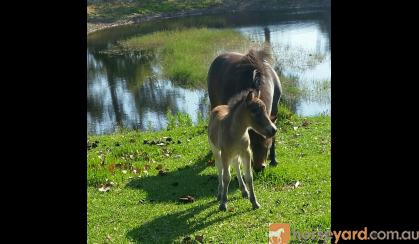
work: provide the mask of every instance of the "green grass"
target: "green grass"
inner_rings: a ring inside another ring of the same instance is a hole
[[[230,29],[225,29],[221,30],[202,28],[192,28],[170,31],[162,31],[129,39],[120,43],[122,47],[126,52],[154,49],[158,49],[161,53],[163,72],[168,79],[181,86],[188,87],[205,87],[208,69],[210,64],[217,55],[227,50],[232,51],[244,51],[250,45],[250,41],[237,31]]]
[[[88,145],[92,145],[88,152],[87,162],[88,192],[87,210],[88,226],[88,243],[179,243],[189,235],[193,241],[196,235],[203,235],[205,243],[267,243],[268,223],[289,223],[292,231],[330,230],[330,142],[330,117],[325,116],[306,118],[297,117],[281,106],[279,128],[277,135],[277,158],[280,166],[267,168],[263,173],[255,175],[255,192],[262,209],[252,210],[250,202],[242,198],[235,177],[229,187],[229,207],[231,211],[219,212],[215,196],[217,188],[217,173],[215,167],[207,164],[212,158],[207,140],[206,122],[202,121],[197,125],[190,127],[183,126],[190,123],[189,119],[181,116],[173,116],[171,129],[157,132],[123,131],[110,135],[88,136]],[[194,203],[178,203],[178,198],[184,195],[192,195],[195,199]],[[113,184],[108,192],[100,192],[97,187],[107,182]],[[144,144],[144,140],[150,141],[159,140],[165,143],[158,145]],[[158,175],[157,167],[162,167],[167,173],[163,176]],[[293,187],[297,181],[301,183],[298,188]]]

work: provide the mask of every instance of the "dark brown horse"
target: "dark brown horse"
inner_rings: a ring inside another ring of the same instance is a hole
[[[260,99],[265,103],[267,112],[270,116],[271,121],[275,123],[278,111],[278,104],[282,91],[280,81],[276,73],[271,65],[272,61],[272,55],[268,49],[259,50],[251,49],[247,54],[243,54],[231,52],[219,55],[211,64],[208,75],[208,87],[209,97],[212,109],[219,105],[223,105],[227,104],[230,98],[243,91],[249,89],[254,89],[259,91]],[[275,152],[275,138],[265,138],[258,134],[254,131],[250,129],[249,133],[253,158],[252,165],[255,171],[261,171],[265,167],[264,163],[269,153],[270,165],[276,165]]]

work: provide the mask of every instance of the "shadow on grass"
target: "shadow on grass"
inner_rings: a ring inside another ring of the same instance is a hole
[[[208,166],[207,164],[211,157],[211,153],[208,154],[200,159],[194,165],[181,168],[175,171],[169,172],[164,176],[152,176],[133,180],[127,184],[127,187],[136,188],[143,190],[147,193],[147,197],[145,201],[153,203],[162,202],[172,202],[178,204],[183,204],[177,202],[179,197],[186,195],[192,196],[198,201],[202,198],[213,197],[213,200],[179,212],[164,213],[155,219],[131,230],[127,234],[127,238],[136,243],[172,243],[176,238],[187,236],[206,227],[225,220],[241,213],[239,211],[226,215],[222,214],[214,219],[208,220],[211,216],[217,216],[219,203],[216,199],[216,195],[218,180],[215,166],[213,175],[199,175]],[[231,194],[238,189],[238,183],[235,177],[230,184],[229,191]],[[203,216],[198,216],[204,211],[210,208],[214,209]],[[230,201],[236,198],[230,196]],[[198,204],[196,201],[194,205]]]
[[[152,176],[134,179],[127,184],[127,187],[140,189],[146,192],[147,198],[143,200],[149,202],[173,202],[178,201],[179,197],[189,195],[193,197],[197,200],[201,198],[212,197],[216,198],[218,182],[216,167],[207,165],[208,161],[211,159],[212,153],[209,153],[198,160],[193,166],[186,166],[174,171],[167,172],[167,174],[163,176]],[[232,193],[238,189],[237,177],[233,177],[229,187],[229,192]],[[214,172],[212,175],[205,175],[199,174],[208,167],[212,167]]]
[[[198,232],[203,229],[216,223],[221,222],[244,212],[236,212],[226,215],[221,214],[214,219],[208,221],[207,218],[218,214],[218,201],[213,201],[201,205],[178,212],[163,215],[153,220],[131,230],[126,235],[129,240],[138,243],[173,243],[176,238],[190,236],[193,232]],[[202,212],[209,208],[214,209],[204,216],[196,217]]]

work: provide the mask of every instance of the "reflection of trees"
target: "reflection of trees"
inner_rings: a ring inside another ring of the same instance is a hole
[[[268,27],[264,27],[264,31],[265,41],[266,44],[270,44],[271,42],[271,38],[269,37],[271,37],[270,33],[270,29]]]
[[[282,92],[280,100],[280,103],[282,103],[294,113],[298,112],[297,111],[297,108],[300,101],[300,96],[301,96],[297,77],[289,77],[285,76],[279,68],[278,66],[274,66],[276,67],[274,68],[278,75],[281,83],[282,88]]]
[[[202,118],[207,118],[209,116],[210,110],[210,106],[209,101],[208,92],[204,92],[202,96],[199,101],[198,110],[198,112]]]
[[[156,113],[158,117],[165,117],[166,113],[169,109],[175,113],[179,111],[176,101],[178,95],[174,89],[169,87],[168,83],[157,80],[152,70],[153,60],[144,60],[142,57],[134,55],[112,56],[106,54],[96,53],[91,53],[88,59],[88,81],[90,85],[95,82],[102,82],[98,76],[103,76],[101,80],[106,80],[110,96],[107,97],[97,91],[92,89],[88,90],[87,107],[95,122],[105,123],[110,130],[114,121],[119,125],[124,127],[145,129],[148,122],[144,120],[146,113],[151,112]],[[104,114],[110,114],[106,118]]]
[[[320,28],[321,32],[325,33],[328,35],[328,39],[330,42],[331,38],[331,18],[330,11],[326,11],[320,16],[319,17],[319,21],[318,21]]]

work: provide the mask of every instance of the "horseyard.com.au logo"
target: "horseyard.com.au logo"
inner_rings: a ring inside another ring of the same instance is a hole
[[[290,236],[290,228],[289,224],[277,223],[273,224],[270,224],[269,227],[269,244],[286,244],[289,242]]]

